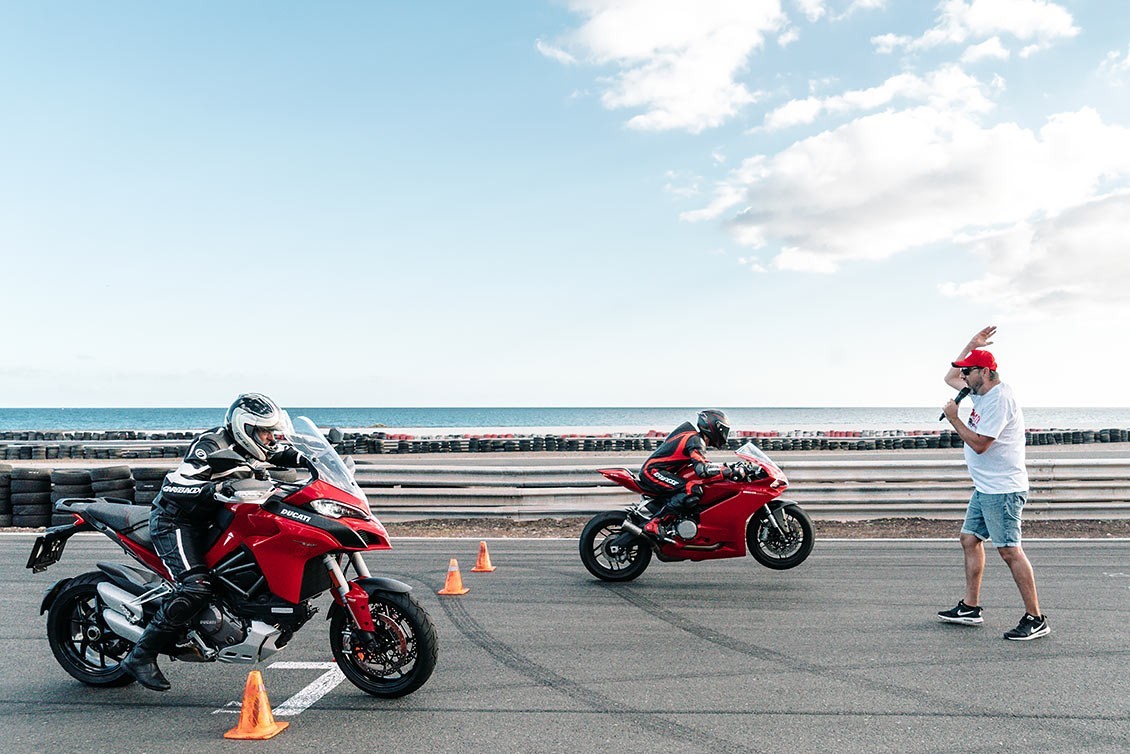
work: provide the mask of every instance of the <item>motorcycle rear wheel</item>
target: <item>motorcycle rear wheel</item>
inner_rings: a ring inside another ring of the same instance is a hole
[[[85,684],[98,687],[119,687],[134,683],[134,677],[119,666],[121,662],[134,646],[132,642],[113,633],[102,618],[103,603],[97,591],[97,585],[109,579],[99,572],[90,572],[73,578],[54,599],[47,616],[47,631],[49,644],[60,666],[70,675]]]
[[[425,610],[407,593],[377,592],[369,596],[371,614],[376,628],[376,640],[368,643],[358,640],[351,614],[336,603],[331,607],[330,620],[331,651],[339,668],[353,684],[370,695],[385,698],[397,698],[411,693],[423,685],[433,672],[437,660],[438,644],[435,629]]]
[[[594,516],[584,528],[579,540],[579,550],[582,563],[591,574],[604,581],[617,582],[633,580],[643,573],[650,563],[652,552],[647,543],[640,538],[636,538],[621,546],[614,545],[612,540],[622,533],[622,525],[626,518],[625,511],[609,511]]]
[[[769,510],[764,508],[751,518],[747,527],[746,537],[748,550],[753,558],[766,567],[777,570],[791,569],[804,562],[812,551],[815,537],[813,524],[809,516],[798,505],[791,503],[780,508],[778,518],[784,522],[784,537],[769,520]]]

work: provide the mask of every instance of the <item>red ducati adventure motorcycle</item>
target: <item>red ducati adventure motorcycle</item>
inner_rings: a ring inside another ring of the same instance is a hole
[[[415,691],[429,679],[437,658],[436,632],[426,612],[409,594],[411,587],[393,579],[371,576],[360,553],[392,549],[385,528],[373,515],[352,473],[352,459],[344,462],[309,419],[300,416],[286,435],[288,440],[307,460],[309,479],[297,482],[263,481],[249,477],[233,482],[220,499],[223,503],[206,557],[216,588],[216,597],[164,652],[178,661],[256,663],[276,653],[318,610],[311,602],[327,590],[334,598],[328,612],[331,652],[343,675],[362,690],[377,697],[399,697]],[[98,562],[98,570],[60,580],[49,589],[39,611],[47,613],[47,639],[59,664],[76,679],[91,686],[125,686],[135,680],[120,665],[172,587],[167,570],[152,548],[148,527],[149,509],[91,499],[69,499],[57,502],[56,510],[75,514],[75,523],[51,528],[36,540],[27,567],[38,573],[59,561],[68,538],[78,532],[96,530],[106,535],[142,566]],[[246,460],[227,449],[207,459],[215,471],[232,470],[226,478],[254,475]],[[348,580],[344,571],[352,565],[356,577]]]
[[[646,495],[630,470],[623,468],[599,469],[599,474],[643,496],[640,502],[623,510],[599,513],[586,524],[579,541],[580,557],[588,571],[604,581],[630,581],[644,572],[653,554],[662,561],[704,560],[745,556],[747,550],[762,565],[779,570],[794,568],[808,558],[814,543],[814,528],[808,515],[794,502],[777,499],[789,484],[785,475],[773,461],[751,442],[736,451],[747,477],[745,481],[719,479],[705,484],[698,512],[689,516],[673,514],[651,515],[662,504]],[[689,479],[694,476],[688,468],[683,477]]]

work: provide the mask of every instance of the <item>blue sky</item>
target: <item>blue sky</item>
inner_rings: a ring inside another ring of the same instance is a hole
[[[949,359],[982,325],[997,323],[1000,371],[1028,405],[1130,406],[1125,390],[1130,178],[1130,19],[1115,1],[953,0],[936,5],[877,0],[489,2],[0,3],[0,313],[3,317],[0,406],[219,406],[246,389],[268,392],[285,405],[463,406],[526,405],[940,405],[950,393],[940,380]]]

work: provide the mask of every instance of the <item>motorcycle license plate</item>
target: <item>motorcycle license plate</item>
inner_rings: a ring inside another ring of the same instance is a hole
[[[35,541],[26,567],[37,573],[45,570],[59,561],[68,539],[57,537],[50,537],[41,534]]]

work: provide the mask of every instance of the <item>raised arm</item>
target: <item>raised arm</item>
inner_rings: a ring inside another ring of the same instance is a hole
[[[953,361],[962,361],[972,350],[984,348],[992,343],[991,338],[995,336],[997,326],[991,325],[984,328],[974,335]],[[959,369],[951,366],[945,375],[944,381],[957,391],[966,386]]]

